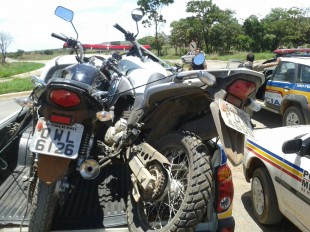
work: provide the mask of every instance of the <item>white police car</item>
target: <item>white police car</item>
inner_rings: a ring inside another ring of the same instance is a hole
[[[310,231],[310,222],[309,218],[310,214],[310,125],[298,126],[282,127],[270,129],[263,129],[255,131],[255,139],[248,138],[246,144],[246,150],[243,163],[244,176],[249,183],[251,179],[251,191],[253,211],[257,221],[263,224],[276,224],[281,221],[283,215],[287,218],[299,228],[303,231]]]

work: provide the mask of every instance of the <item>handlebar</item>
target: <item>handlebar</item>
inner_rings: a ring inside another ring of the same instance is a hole
[[[125,35],[127,35],[127,33],[125,29],[120,26],[120,25],[116,23],[116,24],[112,26],[114,27],[124,34]]]
[[[57,33],[52,33],[51,36],[63,41],[67,43],[67,46],[73,48],[76,52],[78,56],[78,53],[76,47],[77,46],[79,48],[80,52],[79,56],[77,57],[81,63],[84,59],[84,53],[82,44],[78,41],[74,39],[66,37],[67,36],[56,34]]]
[[[56,38],[65,42],[67,42],[68,38],[68,37],[54,33],[52,33],[51,36]]]

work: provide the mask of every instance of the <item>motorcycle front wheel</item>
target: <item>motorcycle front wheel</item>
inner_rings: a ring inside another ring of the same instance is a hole
[[[202,217],[206,215],[207,207],[210,197],[213,177],[212,174],[210,153],[207,148],[199,138],[188,132],[184,132],[166,135],[158,141],[151,145],[167,157],[171,164],[168,168],[170,171],[170,184],[167,186],[168,192],[165,197],[160,200],[151,202],[141,198],[137,203],[131,194],[128,199],[128,206],[127,210],[129,231],[137,232],[154,231],[159,232],[194,231],[195,226],[201,221]]]
[[[29,232],[49,232],[51,229],[51,224],[54,213],[55,207],[56,207],[57,199],[58,199],[55,193],[56,182],[51,184],[47,184],[43,181],[39,180],[36,186],[34,197],[32,201],[30,218],[29,227]]]

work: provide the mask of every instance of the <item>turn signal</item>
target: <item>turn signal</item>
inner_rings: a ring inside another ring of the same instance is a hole
[[[32,100],[29,98],[16,98],[14,99],[15,103],[16,103],[21,106],[24,107],[28,108],[32,108],[33,106],[33,102],[34,104],[33,100]]]
[[[50,100],[54,103],[60,106],[65,107],[72,107],[77,106],[80,104],[80,100],[79,96],[75,93],[71,92],[67,90],[59,89],[55,90],[52,90],[50,94]]]
[[[96,118],[100,121],[108,121],[113,120],[114,116],[114,112],[112,111],[109,112],[105,111],[101,111],[96,113]]]

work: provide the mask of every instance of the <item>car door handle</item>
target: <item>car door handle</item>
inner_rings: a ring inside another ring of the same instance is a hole
[[[287,86],[286,85],[283,89],[285,90],[283,91],[287,91],[291,90],[291,88]]]

